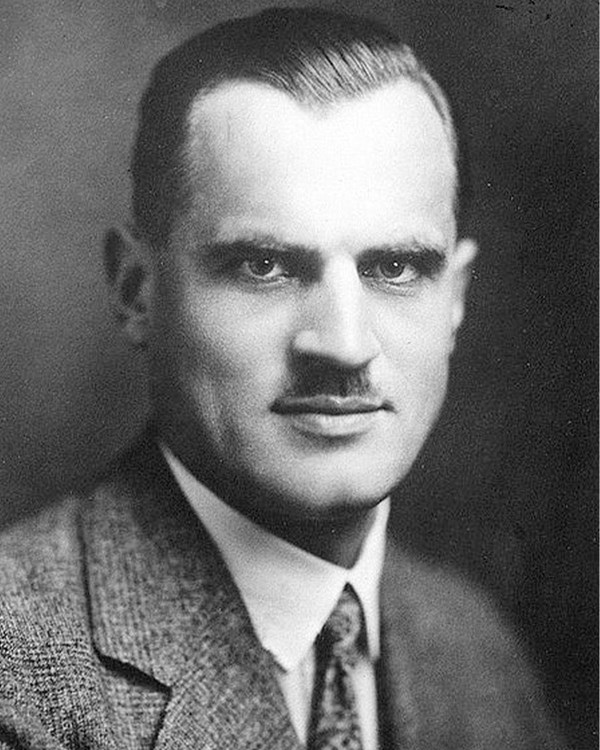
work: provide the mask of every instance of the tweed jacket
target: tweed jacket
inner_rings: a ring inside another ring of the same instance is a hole
[[[0,536],[0,747],[33,750],[125,750],[137,748],[229,750],[300,750],[273,668],[272,658],[260,646],[239,595],[214,545],[180,492],[156,446],[146,438],[121,460],[90,493],[70,498]],[[379,675],[383,746],[409,750],[540,750],[560,747],[544,714],[537,687],[512,640],[485,599],[452,576],[391,550],[385,565],[382,587],[382,654]]]

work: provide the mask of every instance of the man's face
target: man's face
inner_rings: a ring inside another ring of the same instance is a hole
[[[191,111],[188,147],[193,205],[174,225],[170,245],[155,258],[150,345],[154,402],[171,448],[201,477],[205,458],[211,456],[212,468],[239,488],[248,487],[249,510],[286,518],[326,517],[375,505],[406,475],[430,430],[444,398],[449,358],[462,309],[462,280],[465,262],[456,246],[453,207],[454,168],[450,148],[439,117],[427,96],[416,85],[404,81],[360,99],[321,109],[308,109],[277,90],[249,82],[225,84],[196,102]]]

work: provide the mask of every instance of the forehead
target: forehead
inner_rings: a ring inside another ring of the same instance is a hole
[[[188,119],[187,162],[191,170],[191,185],[196,208],[212,209],[223,221],[258,221],[268,215],[284,218],[287,226],[310,215],[317,221],[320,240],[327,225],[334,227],[337,218],[352,232],[352,221],[379,223],[383,232],[392,215],[397,222],[407,215],[427,223],[436,212],[438,223],[451,220],[455,178],[455,167],[450,143],[438,112],[420,86],[409,81],[400,81],[364,96],[321,107],[310,107],[271,87],[252,82],[235,82],[224,84],[193,102]]]

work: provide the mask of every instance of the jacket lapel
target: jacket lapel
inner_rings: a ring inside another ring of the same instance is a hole
[[[180,492],[154,442],[147,438],[138,445],[94,496],[90,506],[84,510],[83,524],[93,637],[98,652],[130,673],[132,668],[168,688],[170,698],[160,725],[156,747],[173,749],[195,747],[227,749],[268,747],[279,750],[300,748],[282,696],[274,676],[272,658],[260,647],[238,592],[215,546]]]

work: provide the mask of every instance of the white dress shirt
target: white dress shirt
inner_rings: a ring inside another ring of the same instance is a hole
[[[193,476],[164,444],[160,447],[181,489],[220,551],[240,592],[261,645],[272,654],[278,666],[276,675],[288,707],[293,725],[301,742],[306,742],[310,718],[311,701],[315,669],[314,642],[334,607],[346,583],[351,585],[359,597],[365,618],[368,647],[356,666],[353,677],[364,750],[378,750],[378,734],[375,665],[379,655],[379,587],[385,547],[385,532],[389,510],[389,499],[380,504],[374,521],[363,543],[358,560],[351,569],[340,567],[315,556],[271,534],[223,502]]]

